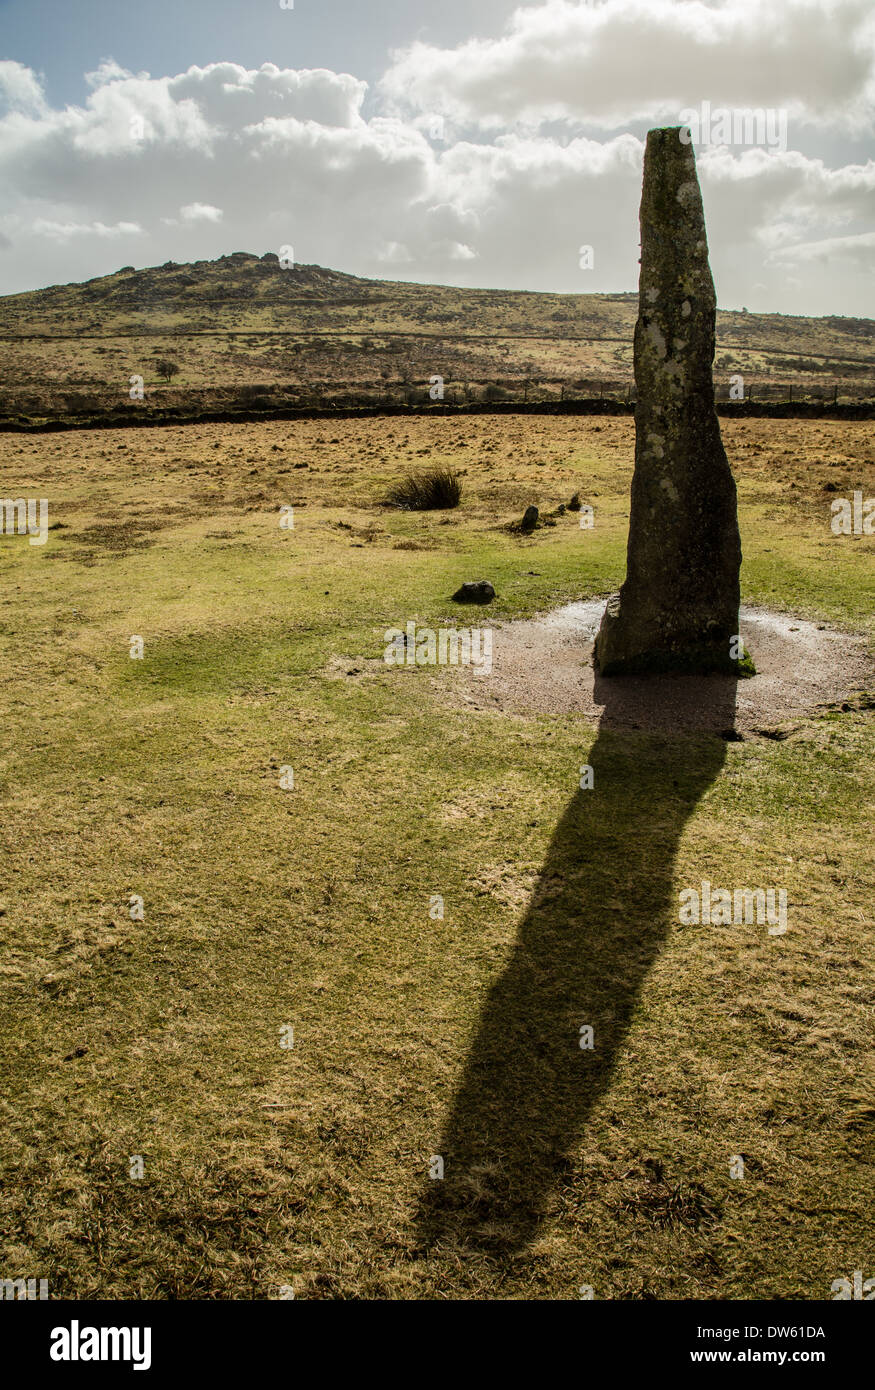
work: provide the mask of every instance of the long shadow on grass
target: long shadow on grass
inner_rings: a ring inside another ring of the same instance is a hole
[[[647,712],[641,710],[641,687],[624,680],[598,680],[595,697],[606,707],[590,755],[595,787],[575,793],[555,833],[509,964],[490,991],[460,1085],[436,1153],[445,1159],[445,1179],[428,1182],[416,1216],[420,1246],[460,1242],[509,1253],[531,1239],[591,1111],[610,1083],[617,1053],[628,1031],[642,985],[678,914],[675,856],[684,826],[725,762],[726,733],[734,728],[736,681],[715,676],[706,680],[660,678],[647,686]],[[594,1029],[594,1048],[582,1050],[580,1028],[587,1025]],[[648,732],[628,727],[635,713]]]

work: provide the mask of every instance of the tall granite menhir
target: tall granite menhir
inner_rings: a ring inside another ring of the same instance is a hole
[[[625,582],[608,604],[595,644],[594,662],[603,675],[669,670],[741,672],[731,653],[731,639],[738,633],[740,548],[735,484],[721,440],[714,402],[712,367],[715,345],[716,298],[709,264],[702,201],[689,133],[682,127],[650,130],[647,138],[640,212],[641,246],[639,311],[634,340],[634,366],[637,391],[635,456]]]

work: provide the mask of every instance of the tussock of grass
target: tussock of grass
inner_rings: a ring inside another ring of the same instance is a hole
[[[462,487],[461,479],[454,470],[447,468],[437,468],[418,473],[409,473],[400,481],[391,487],[387,495],[389,505],[405,510],[422,511],[454,508],[460,504]]]

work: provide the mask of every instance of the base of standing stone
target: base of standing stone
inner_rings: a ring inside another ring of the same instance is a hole
[[[672,644],[671,640],[652,632],[649,639],[639,631],[629,631],[622,612],[622,593],[616,593],[609,599],[594,646],[593,664],[602,676],[637,675],[665,673],[688,674],[724,674],[742,678],[755,676],[756,668],[747,649],[737,658],[731,655],[737,633],[723,633],[703,631],[699,640]]]

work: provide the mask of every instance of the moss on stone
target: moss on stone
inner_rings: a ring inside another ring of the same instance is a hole
[[[695,674],[700,675],[723,674],[742,680],[757,675],[755,664],[747,648],[739,660],[729,657],[725,644],[717,645],[708,643],[685,646],[680,650],[654,649],[636,653],[626,658],[612,660],[602,666],[594,652],[594,663],[602,676],[665,674]]]

